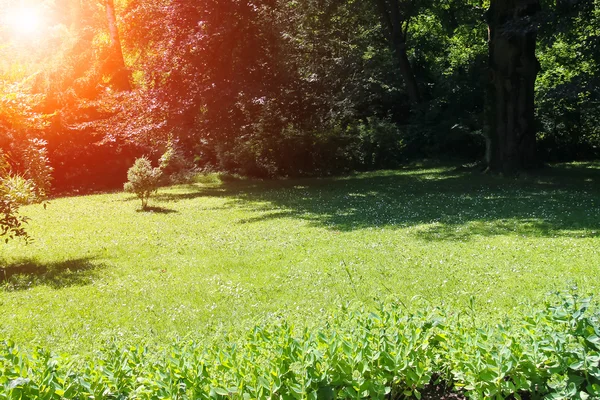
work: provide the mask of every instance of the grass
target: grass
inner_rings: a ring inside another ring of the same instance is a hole
[[[41,345],[60,353],[85,354],[110,341],[126,344],[161,344],[183,338],[237,335],[260,320],[284,317],[298,325],[310,325],[330,310],[351,302],[374,303],[376,298],[396,297],[409,308],[424,301],[465,310],[473,297],[478,318],[499,319],[525,304],[539,302],[548,292],[576,284],[585,292],[598,291],[600,216],[600,170],[596,164],[569,164],[517,179],[503,179],[450,168],[424,168],[359,174],[342,178],[271,181],[222,180],[215,176],[203,177],[198,183],[161,189],[150,202],[150,212],[138,212],[139,200],[130,194],[118,193],[53,199],[47,209],[34,205],[21,209],[30,218],[29,231],[36,241],[28,246],[16,240],[0,247],[0,314],[0,336],[28,346]]]

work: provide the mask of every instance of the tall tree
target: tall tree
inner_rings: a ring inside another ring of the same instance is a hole
[[[415,75],[407,54],[407,33],[414,6],[410,0],[406,1],[396,0],[373,0],[375,3],[379,12],[383,32],[388,42],[392,47],[398,63],[400,71],[405,83],[407,92],[412,103],[417,104],[421,103],[421,96]]]
[[[541,11],[540,0],[492,0],[486,14],[489,36],[489,72],[487,112],[487,151],[486,160],[490,171],[513,174],[520,170],[531,168],[537,165],[534,95],[535,83],[540,67],[536,55],[537,25],[534,17]]]
[[[68,6],[69,10],[69,20],[71,29],[77,31],[81,29],[82,25],[82,13],[81,0],[69,0]]]
[[[116,18],[115,8],[113,0],[105,0],[106,15],[110,39],[110,45],[108,59],[106,63],[106,67],[111,76],[111,80],[117,90],[128,90],[131,88],[129,80],[129,73],[125,65],[119,33]]]

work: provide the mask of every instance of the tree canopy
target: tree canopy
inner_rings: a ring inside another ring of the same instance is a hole
[[[15,174],[25,174],[30,142],[43,143],[57,189],[118,187],[126,180],[126,172],[136,158],[145,154],[156,162],[171,140],[196,167],[266,177],[335,174],[349,171],[396,167],[414,158],[456,158],[482,162],[482,169],[511,173],[546,162],[598,157],[600,141],[599,118],[600,9],[598,0],[491,0],[291,0],[203,0],[199,1],[149,0],[1,0],[0,7],[0,150],[9,155],[10,167]]]

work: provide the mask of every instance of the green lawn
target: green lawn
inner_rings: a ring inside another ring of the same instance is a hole
[[[425,302],[465,309],[473,295],[480,318],[500,318],[528,302],[538,302],[550,291],[564,289],[576,283],[585,292],[596,292],[599,286],[600,249],[600,169],[594,164],[573,164],[545,170],[539,175],[508,180],[449,168],[410,169],[361,174],[343,178],[267,181],[244,180],[220,182],[214,175],[194,184],[161,189],[151,201],[153,212],[138,212],[139,200],[129,194],[120,193],[52,199],[46,211],[38,204],[21,209],[31,219],[29,230],[35,240],[30,246],[16,240],[0,247],[0,315],[0,336],[30,346],[39,344],[58,352],[85,353],[111,340],[126,343],[163,343],[176,338],[236,334],[262,319],[284,317],[299,325],[318,321],[325,311],[355,300],[371,304],[378,298],[398,297],[408,308]]]

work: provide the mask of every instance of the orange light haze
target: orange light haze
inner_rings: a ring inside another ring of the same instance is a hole
[[[40,11],[34,8],[21,7],[19,8],[9,9],[4,14],[2,18],[2,24],[6,26],[11,33],[19,37],[22,36],[32,36],[38,33],[42,26],[42,17]]]

